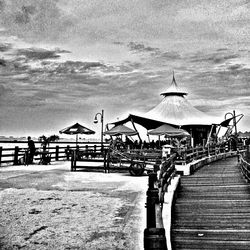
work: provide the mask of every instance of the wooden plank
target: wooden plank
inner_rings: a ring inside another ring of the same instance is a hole
[[[250,185],[245,182],[243,177],[237,164],[237,158],[230,158],[230,159],[219,161],[201,168],[191,176],[183,176],[181,179],[181,186],[178,191],[176,203],[173,209],[173,215],[171,233],[171,240],[173,249],[235,249],[243,250],[250,249]]]

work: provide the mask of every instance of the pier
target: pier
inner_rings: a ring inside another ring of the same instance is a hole
[[[241,172],[237,157],[233,157],[215,162],[198,169],[193,175],[181,177],[181,184],[177,192],[177,198],[172,212],[173,219],[171,227],[171,237],[172,249],[239,249],[249,249],[250,245],[250,184],[247,183]]]

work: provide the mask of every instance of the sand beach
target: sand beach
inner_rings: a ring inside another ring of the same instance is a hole
[[[70,172],[70,162],[52,162],[51,165],[10,166],[1,168],[0,187],[0,236],[0,249],[7,249],[88,249],[143,249],[143,231],[145,227],[146,212],[145,207],[147,183],[147,176],[133,177],[126,173],[111,173],[107,174],[100,172]]]

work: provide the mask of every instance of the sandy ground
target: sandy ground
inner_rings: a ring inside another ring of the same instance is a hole
[[[70,172],[70,162],[58,162],[46,166],[39,165],[0,167],[0,249],[55,249],[125,249],[134,250],[143,249],[143,231],[146,225],[146,212],[145,205],[148,176],[133,177],[126,173],[111,173],[107,174],[100,172]]]

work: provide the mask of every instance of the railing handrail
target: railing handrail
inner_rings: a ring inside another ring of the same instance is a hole
[[[58,160],[64,158],[68,159],[70,157],[68,157],[66,152],[68,149],[72,150],[76,150],[77,148],[80,150],[86,150],[87,147],[90,150],[100,150],[102,147],[101,143],[97,142],[96,144],[91,144],[89,145],[88,143],[79,145],[65,145],[67,146],[56,145],[50,146],[46,148],[51,156],[52,159]],[[18,164],[18,159],[25,156],[25,151],[27,151],[29,147],[22,147],[16,146],[12,148],[8,148],[0,147],[0,167],[3,163],[8,165],[10,164],[14,164],[14,165]],[[43,147],[40,147],[36,149],[39,151],[43,151]],[[108,143],[103,143],[103,147],[107,147]],[[35,156],[35,159],[37,160],[41,159],[37,156]]]
[[[156,245],[161,245],[159,249],[167,249],[167,246],[164,226],[163,224],[162,207],[163,209],[164,197],[165,193],[172,179],[176,173],[174,165],[174,159],[176,158],[176,154],[172,154],[170,157],[163,160],[158,169],[154,169],[155,171],[148,173],[149,179],[148,181],[147,200],[146,206],[147,210],[147,217],[146,228],[144,231],[144,244],[145,248],[148,244],[154,244],[152,240],[155,236],[159,241]],[[154,249],[153,247],[149,249]]]
[[[250,163],[244,159],[243,155],[241,152],[239,155],[239,159],[238,159],[241,171],[243,175],[248,182],[250,182]]]

